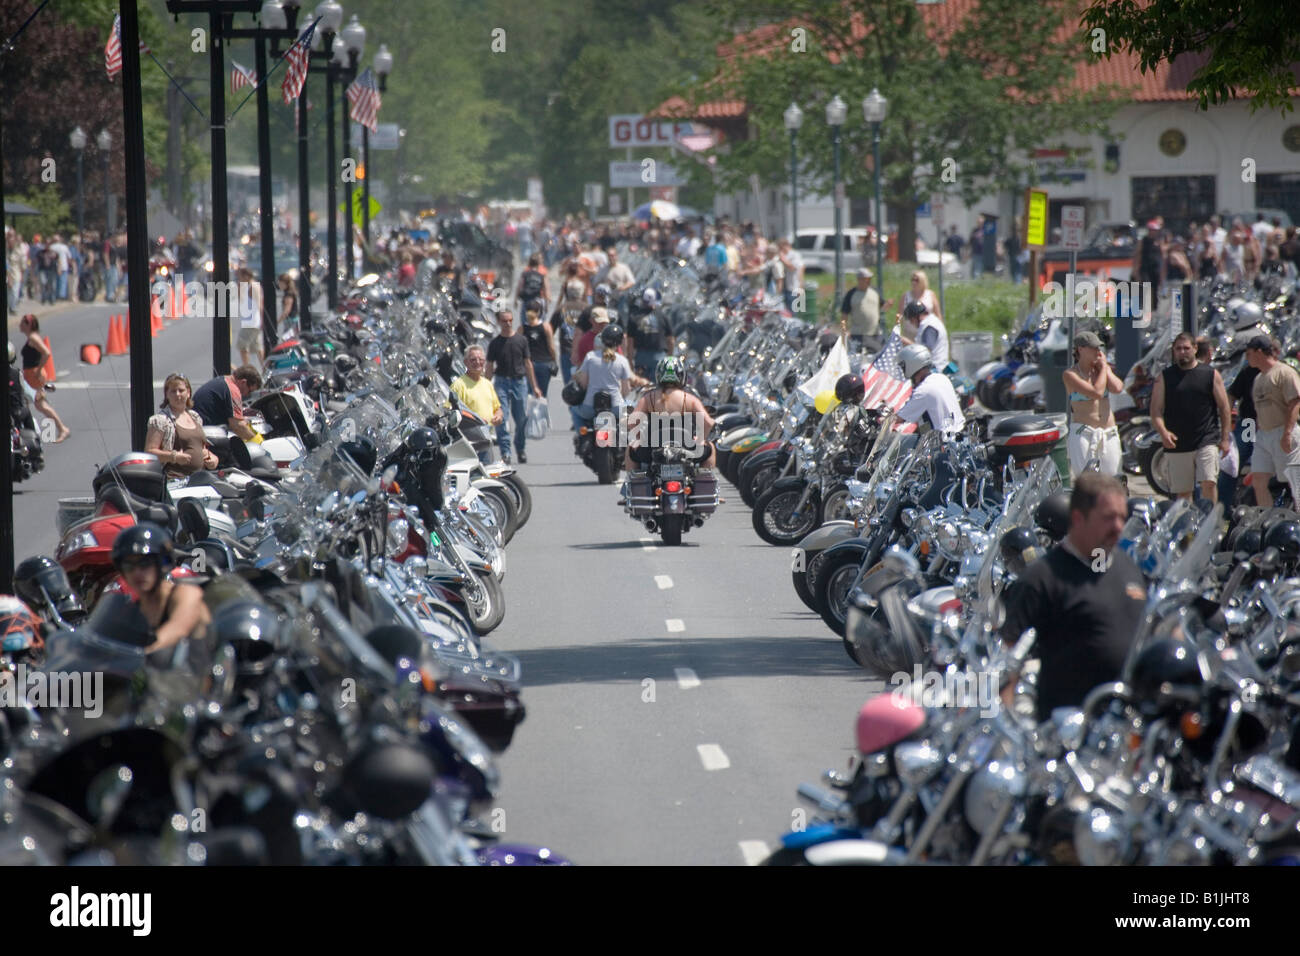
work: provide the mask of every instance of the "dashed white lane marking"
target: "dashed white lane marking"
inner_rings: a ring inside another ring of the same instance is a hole
[[[729,760],[718,744],[703,744],[696,747],[706,771],[712,771],[730,768]]]
[[[756,866],[770,855],[769,847],[763,841],[755,840],[740,841],[739,848],[747,866]]]
[[[673,587],[673,582],[670,576],[664,575],[656,575],[654,579],[659,589],[669,589]]]
[[[665,623],[668,632],[675,633],[684,632],[685,628],[684,622],[680,619],[667,619]]]
[[[686,668],[674,668],[674,670],[680,689],[691,689],[700,686],[701,682],[696,674],[692,669]]]
[[[648,552],[657,550],[657,544],[656,539],[650,538],[642,538],[638,541],[642,544],[643,550]]]

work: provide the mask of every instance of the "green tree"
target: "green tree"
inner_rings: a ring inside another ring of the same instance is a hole
[[[1234,98],[1237,90],[1249,95],[1252,111],[1264,106],[1286,113],[1293,110],[1292,93],[1300,84],[1296,66],[1300,63],[1300,26],[1294,5],[1270,0],[1237,0],[1231,3],[1191,2],[1184,0],[1150,0],[1141,4],[1131,0],[1092,0],[1082,16],[1086,42],[1091,50],[1095,42],[1104,59],[1127,50],[1137,54],[1143,73],[1184,54],[1202,54],[1205,60],[1188,83],[1187,90],[1197,95],[1201,110]]]
[[[1049,146],[1066,131],[1101,132],[1117,101],[1113,90],[1077,93],[1069,82],[1084,54],[1067,25],[1068,0],[984,0],[946,37],[931,37],[921,9],[911,0],[797,0],[793,3],[716,0],[711,10],[736,30],[766,19],[764,30],[746,36],[747,52],[727,58],[709,80],[685,85],[680,92],[692,103],[741,98],[748,106],[749,138],[716,149],[718,181],[724,190],[742,188],[752,174],[768,185],[781,185],[788,175],[788,138],[781,116],[791,101],[798,101],[807,115],[798,140],[801,167],[810,184],[827,196],[832,193],[833,151],[823,112],[833,96],[839,94],[850,108],[842,133],[842,179],[848,196],[868,198],[874,195],[872,129],[863,119],[861,100],[874,87],[889,100],[888,116],[881,127],[882,193],[898,225],[900,256],[914,260],[916,206],[935,193],[959,195],[968,206],[995,192],[1022,187],[1033,178],[1032,149]]]

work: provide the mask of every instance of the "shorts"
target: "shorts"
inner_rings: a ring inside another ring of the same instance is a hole
[[[1100,473],[1118,477],[1122,468],[1122,447],[1116,425],[1101,429],[1077,423],[1071,424],[1067,442],[1067,454],[1072,478],[1078,476],[1094,456],[1098,459],[1098,469]]]
[[[38,395],[44,390],[46,383],[43,367],[38,366],[34,368],[27,368],[23,369],[22,374],[23,378],[26,382]]]
[[[236,341],[236,348],[240,350],[260,353],[262,349],[262,328],[240,328]]]
[[[1282,427],[1257,432],[1251,459],[1251,473],[1272,474],[1284,478],[1284,469],[1300,467],[1300,425],[1292,429],[1292,451],[1288,454],[1283,452],[1281,447]]]
[[[1170,490],[1174,494],[1188,494],[1193,492],[1197,482],[1217,482],[1220,466],[1220,451],[1217,445],[1207,445],[1193,452],[1183,453],[1166,453]]]

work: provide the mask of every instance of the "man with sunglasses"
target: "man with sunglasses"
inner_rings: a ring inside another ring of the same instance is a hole
[[[504,308],[496,314],[501,333],[490,342],[486,354],[487,361],[486,374],[492,380],[503,411],[502,421],[497,426],[498,447],[502,458],[508,465],[512,462],[510,451],[510,431],[504,419],[504,410],[508,408],[515,425],[515,445],[520,465],[527,462],[525,451],[526,435],[526,401],[529,391],[538,398],[543,397],[535,378],[528,339],[515,331],[511,312]]]

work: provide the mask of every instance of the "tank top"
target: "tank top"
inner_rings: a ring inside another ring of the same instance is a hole
[[[1217,443],[1220,431],[1217,406],[1213,396],[1214,371],[1212,365],[1198,365],[1192,369],[1184,371],[1176,365],[1166,368],[1163,373],[1165,392],[1165,423],[1177,440],[1173,453],[1188,453]]]
[[[550,364],[553,360],[547,347],[547,336],[545,326],[539,323],[535,325],[525,324],[522,329],[523,334],[528,339],[531,360],[535,363],[542,362]]]
[[[174,450],[185,452],[189,458],[189,466],[183,466],[179,464],[170,466],[168,470],[173,470],[180,474],[191,474],[203,468],[204,448],[204,434],[202,426],[183,427],[178,420],[174,420],[175,433]]]
[[[21,351],[24,370],[31,369],[40,368],[42,364],[41,359],[41,352],[28,342],[23,347]]]

